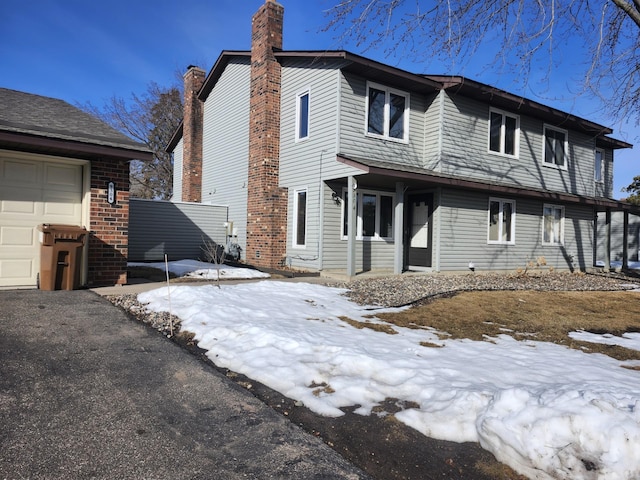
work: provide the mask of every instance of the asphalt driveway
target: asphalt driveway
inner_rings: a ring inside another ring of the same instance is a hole
[[[368,478],[318,439],[309,435],[217,372],[156,332],[133,320],[108,301],[91,291],[70,291],[0,290],[0,479],[323,479],[363,479]]]

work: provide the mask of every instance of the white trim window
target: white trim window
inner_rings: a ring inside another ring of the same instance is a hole
[[[295,190],[293,200],[293,237],[292,241],[293,247],[300,248],[306,248],[307,226],[307,206],[308,190],[306,189]]]
[[[489,115],[489,131],[488,146],[489,152],[500,154],[511,157],[517,158],[519,154],[520,119],[518,115],[514,115],[498,109],[490,108]]]
[[[307,139],[309,137],[309,133],[310,93],[309,88],[297,94],[296,99],[296,111],[295,134],[295,142]]]
[[[594,181],[597,183],[604,183],[604,163],[605,155],[604,150],[597,148],[596,147],[594,155]]]
[[[357,219],[356,238],[361,239],[366,238],[380,240],[389,240],[393,239],[393,234],[394,194],[390,193],[364,190],[359,190],[357,193],[356,203]],[[347,215],[348,203],[348,199],[347,190],[344,188],[342,196],[342,238],[346,239],[348,235]]]
[[[568,148],[568,131],[547,125],[544,126],[543,145],[543,161],[544,165],[567,170]]]
[[[408,142],[409,120],[409,106],[410,100],[409,93],[389,88],[375,83],[367,82],[366,111],[365,129],[366,135],[394,141]]]
[[[488,244],[515,244],[515,222],[516,208],[515,200],[502,199],[498,198],[489,198],[488,221]]]
[[[564,242],[564,225],[565,211],[563,206],[545,204],[543,207],[542,243],[545,245],[562,245]]]

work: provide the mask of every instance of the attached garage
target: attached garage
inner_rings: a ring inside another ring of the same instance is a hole
[[[45,223],[72,225],[86,228],[89,233],[87,245],[84,249],[81,272],[81,284],[86,286],[126,283],[126,270],[128,239],[129,186],[129,160],[152,160],[152,155],[147,148],[113,129],[98,119],[61,100],[0,88],[0,288],[35,287],[40,269],[40,233],[37,226]]]

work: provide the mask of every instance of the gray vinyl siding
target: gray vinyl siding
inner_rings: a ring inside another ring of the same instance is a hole
[[[613,198],[613,187],[614,179],[613,175],[614,171],[614,150],[605,150],[604,179],[605,184],[605,188],[603,196],[606,198]]]
[[[622,261],[623,257],[623,250],[624,216],[623,212],[612,212],[611,225],[611,244],[610,261]],[[640,216],[634,215],[629,215],[628,240],[628,261],[636,261],[640,260],[639,255],[640,243]],[[604,261],[606,253],[606,219],[605,212],[598,212],[597,221],[597,248],[596,261]]]
[[[229,218],[238,234],[236,241],[242,249],[242,259],[246,250],[247,188],[249,146],[248,142],[249,130],[249,94],[250,90],[249,59],[239,58],[230,61],[222,75],[204,103],[202,203],[221,204],[227,205],[229,209]]]
[[[339,83],[340,71],[338,62],[327,62],[319,63],[312,59],[284,60],[282,70],[280,168],[280,185],[288,189],[287,254],[286,262],[289,266],[309,270],[319,270],[321,265],[320,216],[321,189],[322,179],[342,176],[354,173],[353,169],[336,161],[336,139],[339,99]],[[307,217],[306,246],[298,247],[293,245],[294,201],[295,191],[303,189],[307,190]],[[305,139],[296,141],[296,100],[298,95],[305,91],[309,91],[309,136]]]
[[[442,120],[442,111],[444,91],[442,91],[438,94],[434,94],[426,98],[426,109],[424,119],[424,158],[423,160],[425,168],[436,171],[440,171],[441,132]]]
[[[604,150],[604,162],[603,181],[600,183],[595,182],[594,196],[598,197],[613,198],[613,150]],[[595,168],[595,153],[594,155],[594,170]]]
[[[337,183],[325,186],[324,201],[324,246],[323,269],[329,270],[340,269],[345,270],[347,263],[347,240],[342,238],[342,206],[340,201],[334,200],[334,193],[339,199],[342,194],[342,185]],[[377,240],[356,240],[356,271],[381,270],[392,270],[394,262],[394,246],[393,241]]]
[[[202,252],[201,248],[205,240],[214,241],[222,245],[226,244],[226,233],[224,224],[227,220],[227,207],[192,203],[156,201],[131,198],[129,205],[129,235],[128,260],[133,262],[156,261],[163,261],[166,253],[169,260],[194,259],[202,258]]]
[[[182,173],[183,151],[183,140],[181,139],[178,143],[176,147],[173,152],[173,186],[172,201],[179,201],[182,197]]]
[[[594,194],[593,170],[594,140],[586,135],[573,131],[568,131],[569,152],[568,153],[568,170],[556,169],[543,164],[543,121],[520,114],[519,154],[518,158],[488,152],[489,104],[462,96],[446,94],[444,98],[444,108],[443,143],[441,171],[446,174],[472,178],[485,181],[507,183],[539,189],[558,191],[590,196]]]
[[[420,167],[423,166],[425,134],[424,120],[426,106],[424,96],[407,92],[410,96],[409,129],[408,143],[404,143],[367,136],[365,123],[366,113],[366,95],[367,79],[343,72],[341,79],[341,110],[339,134],[340,138],[340,153],[349,157],[370,159]],[[395,88],[391,83],[386,87]]]
[[[459,190],[446,189],[441,192],[438,208],[438,219],[440,239],[439,254],[439,271],[468,271],[469,262],[473,262],[477,272],[493,270],[512,271],[525,267],[528,261],[542,257],[546,259],[547,267],[558,269],[570,269],[572,258],[575,267],[580,269],[592,267],[593,254],[593,210],[589,207],[565,205],[565,245],[542,245],[542,224],[543,202],[535,200],[510,197],[503,197],[509,200],[515,200],[516,217],[515,224],[515,245],[501,245],[489,244],[487,240],[488,208],[490,195],[486,194]]]

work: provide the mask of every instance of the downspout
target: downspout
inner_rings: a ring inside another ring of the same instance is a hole
[[[318,195],[319,208],[318,229],[317,256],[318,260],[317,267],[319,271],[323,271],[323,260],[324,238],[324,193],[322,172],[323,166],[323,155],[326,150],[322,150],[320,156],[320,162],[318,186],[319,190]]]
[[[441,271],[441,237],[442,211],[441,207],[442,191],[442,187],[438,187],[434,195],[434,206],[432,214],[433,231],[432,232],[432,241],[434,244],[434,258],[433,267],[437,273]],[[437,163],[437,171],[442,172],[441,168],[443,144],[443,133],[445,113],[444,101],[445,91],[443,88],[438,94],[439,106],[439,117]]]

